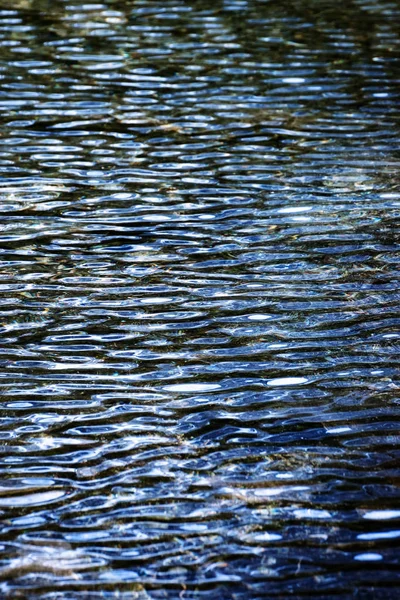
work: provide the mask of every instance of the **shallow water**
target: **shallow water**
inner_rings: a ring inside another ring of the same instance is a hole
[[[398,456],[400,314],[398,221],[400,204],[399,165],[400,4],[382,0],[323,1],[201,0],[76,1],[70,0],[0,0],[0,78],[1,417],[1,491],[0,597],[55,600],[181,598],[398,598],[399,527]]]

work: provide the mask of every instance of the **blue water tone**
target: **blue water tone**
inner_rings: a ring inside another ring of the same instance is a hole
[[[0,0],[0,406],[1,410],[0,549],[0,600],[204,600],[319,599],[395,600],[400,597],[399,378],[400,322],[399,220],[400,210],[400,3],[395,0],[92,0]]]

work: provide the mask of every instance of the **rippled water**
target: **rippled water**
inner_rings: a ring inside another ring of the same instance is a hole
[[[78,0],[0,0],[0,42],[1,380],[1,490],[0,597],[56,600],[182,598],[398,598],[400,515],[398,486],[399,351],[400,347],[399,234],[400,4],[384,0],[286,0],[155,0],[82,2]]]

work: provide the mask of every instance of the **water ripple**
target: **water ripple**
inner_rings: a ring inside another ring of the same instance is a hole
[[[185,598],[255,599],[292,597],[397,598],[399,521],[397,475],[400,320],[398,282],[400,192],[398,182],[400,9],[394,1],[356,0],[341,6],[315,0],[278,4],[259,0],[100,2],[32,0],[1,0],[0,5],[0,222],[0,410],[0,513],[2,521],[0,552],[0,597],[40,600]]]

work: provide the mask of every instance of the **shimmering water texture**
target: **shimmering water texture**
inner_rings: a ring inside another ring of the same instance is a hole
[[[398,459],[400,312],[399,306],[400,104],[400,3],[388,0],[85,0],[0,0],[0,143],[1,373],[0,599],[57,600],[227,600],[307,598],[399,599],[400,496],[397,485]]]

